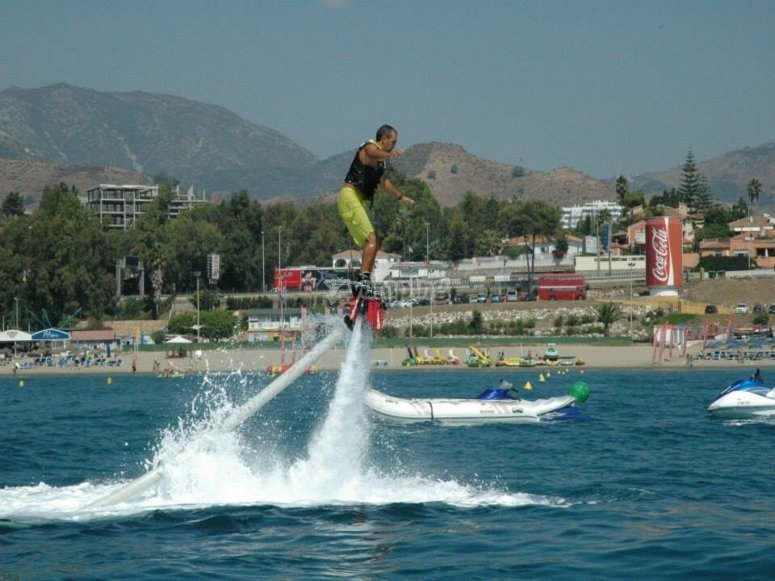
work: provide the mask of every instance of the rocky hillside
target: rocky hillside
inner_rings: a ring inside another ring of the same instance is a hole
[[[223,108],[173,96],[141,92],[109,93],[83,89],[64,84],[59,84],[37,89],[10,88],[0,93],[0,130],[20,148],[38,152],[49,162],[65,165],[113,166],[147,175],[165,175],[210,191],[246,189],[255,195],[262,196],[293,192],[318,160],[311,153],[273,129],[250,123]]]
[[[538,172],[515,166],[488,161],[470,154],[460,146],[435,142],[410,147],[403,158],[395,162],[396,168],[409,175],[426,181],[435,196],[443,206],[457,205],[468,191],[484,197],[492,196],[498,199],[525,198],[539,198],[561,205],[570,205],[595,200],[615,200],[615,193],[612,187],[571,168],[562,168],[548,172]]]
[[[105,183],[114,184],[133,184],[150,185],[154,183],[148,176],[120,168],[107,166],[101,167],[53,164],[33,161],[11,160],[0,160],[0,200],[9,192],[23,192],[27,203],[37,200],[45,187],[63,183],[69,186],[74,186],[84,196],[86,190],[96,185]]]
[[[136,92],[102,92],[60,84],[35,89],[10,88],[0,92],[0,196],[19,190],[30,204],[38,200],[43,186],[63,182],[83,190],[103,181],[148,183],[160,177],[181,181],[184,187],[193,185],[215,199],[242,189],[258,200],[320,197],[336,191],[352,158],[353,150],[321,161],[303,147],[273,129],[246,121],[224,108],[175,96]],[[412,145],[395,165],[408,176],[425,180],[444,207],[459,203],[467,192],[498,199],[539,198],[560,205],[615,199],[612,180],[596,180],[571,167],[544,172],[489,161],[470,154],[460,145],[431,142]],[[699,164],[717,200],[733,202],[746,194],[745,186],[753,176],[764,186],[759,201],[760,210],[775,211],[775,143],[737,151]],[[652,195],[680,183],[680,167],[668,171],[633,177],[632,186]]]

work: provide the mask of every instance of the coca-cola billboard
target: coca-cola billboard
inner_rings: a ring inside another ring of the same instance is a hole
[[[680,219],[673,217],[657,217],[647,220],[645,229],[646,241],[646,281],[651,295],[676,296],[683,285],[682,271],[683,241],[682,225]]]

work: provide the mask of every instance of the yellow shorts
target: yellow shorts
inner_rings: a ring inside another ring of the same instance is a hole
[[[355,243],[359,246],[363,246],[366,238],[375,230],[369,217],[365,202],[357,190],[353,186],[345,185],[340,191],[337,204],[339,213]]]

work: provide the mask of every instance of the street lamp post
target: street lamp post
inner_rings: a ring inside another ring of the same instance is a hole
[[[278,226],[278,270],[282,269],[281,268],[281,236],[282,226]],[[278,274],[281,278],[282,279],[281,275]]]
[[[751,254],[753,238],[750,233],[745,237],[746,244],[746,248],[748,268],[749,272],[751,269]]]
[[[633,296],[633,270],[635,266],[635,262],[628,262],[627,264],[630,270],[630,317],[630,335],[631,341],[634,341],[633,328],[633,302],[632,304]]]
[[[199,285],[200,281],[201,271],[196,271],[194,272],[196,279],[196,297],[197,315],[196,324],[197,340],[197,344],[199,344],[200,334],[200,304]]]
[[[14,300],[16,304],[15,314],[16,322],[16,330],[19,330],[19,301],[18,297],[15,297]],[[14,341],[14,358],[16,358],[17,352],[17,344],[15,340]]]
[[[430,325],[430,338],[433,338],[433,306],[435,295],[433,288],[433,285],[430,279],[429,243],[429,222],[425,221],[426,239],[426,253],[425,257],[426,265],[426,274],[429,285]]]
[[[752,215],[750,205],[748,210],[749,216],[748,215],[749,220],[749,230],[745,239],[746,241],[746,248],[748,260],[747,259],[748,265],[748,270],[751,271],[751,243],[753,239],[752,236]]]
[[[429,333],[431,340],[433,337],[433,305],[435,301],[435,293],[432,282],[429,286],[430,290],[430,333]]]
[[[282,226],[278,226],[278,270],[277,274],[278,280],[278,290],[277,288],[280,312],[279,333],[278,338],[279,340],[284,324],[284,299],[283,295],[284,281],[284,277],[281,271],[281,236]]]
[[[425,257],[426,263],[429,263],[429,222],[425,221],[426,237],[426,253]]]
[[[265,273],[265,234],[263,230],[261,232],[261,237],[262,243],[261,241],[262,251],[262,292],[266,294]]]

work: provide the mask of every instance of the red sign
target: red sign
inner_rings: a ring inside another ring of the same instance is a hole
[[[274,272],[273,283],[274,288],[280,291],[296,291],[301,290],[302,284],[302,270],[299,268],[289,268],[279,269],[275,268]]]
[[[646,223],[646,282],[652,295],[663,294],[677,294],[677,289],[683,286],[682,273],[682,260],[683,246],[682,225],[680,219],[673,217],[657,217],[649,219]]]

